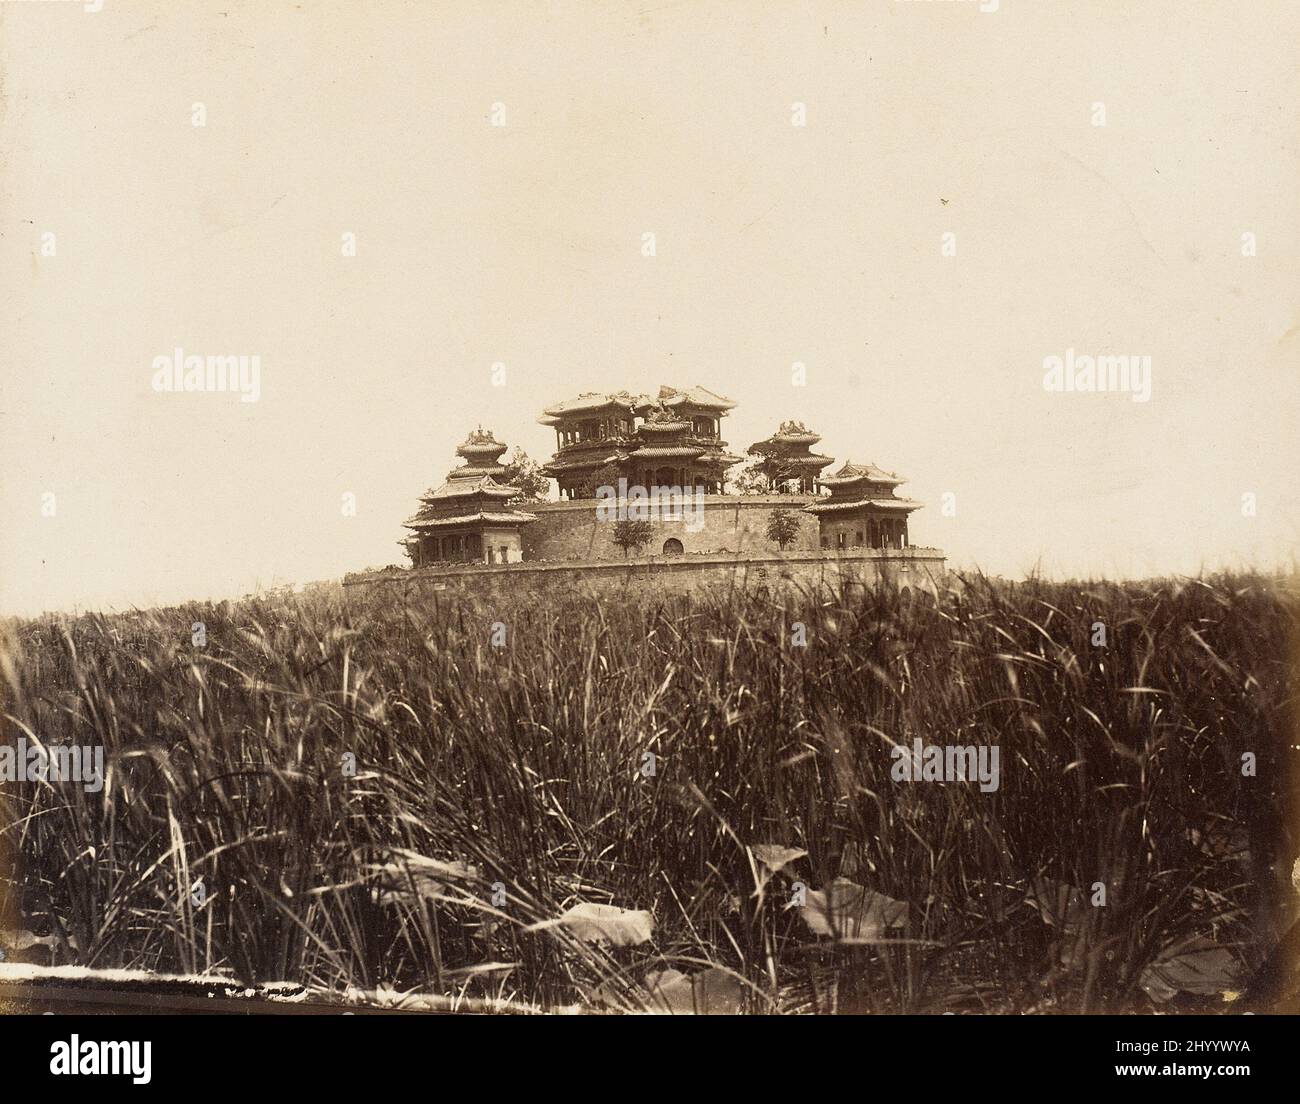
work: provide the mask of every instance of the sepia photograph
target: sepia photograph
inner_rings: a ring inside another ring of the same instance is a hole
[[[862,1017],[896,1062],[930,1062],[949,1036],[1075,1065],[1081,1082],[1248,1079],[1285,1059],[1286,1017],[1300,1010],[1300,6],[1278,0],[0,0],[0,1014],[31,1042],[18,1063],[38,1083],[188,1084],[198,1068],[193,1034],[272,1062],[269,1085],[305,1089],[274,1057],[285,1048],[420,1047],[418,1023],[498,1041],[503,1017],[569,1023],[546,1047],[594,1041],[592,1019]]]

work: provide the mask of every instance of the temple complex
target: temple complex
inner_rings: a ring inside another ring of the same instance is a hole
[[[661,386],[657,397],[633,396],[624,391],[611,394],[589,393],[545,409],[539,422],[556,428],[557,452],[541,471],[558,481],[561,499],[592,499],[598,485],[616,485],[620,478],[649,489],[659,486],[701,488],[705,494],[722,494],[727,469],[742,459],[727,452],[720,434],[721,419],[736,403],[700,387],[682,390]]]
[[[519,453],[503,464],[506,446],[480,426],[455,451],[462,461],[437,488],[423,494],[402,542],[416,571],[394,565],[345,577],[345,589],[400,585],[402,597],[438,594],[437,602],[506,597],[546,602],[559,593],[604,596],[621,603],[689,597],[706,590],[728,599],[741,590],[765,598],[777,593],[824,594],[840,602],[857,589],[887,581],[902,593],[919,586],[936,594],[946,563],[941,550],[915,546],[909,533],[909,516],[923,504],[896,493],[904,479],[873,464],[845,463],[831,475],[832,457],[812,451],[820,436],[798,420],[783,420],[773,435],[750,446],[744,470],[721,436],[722,422],[736,403],[704,388],[662,386],[654,395],[593,391],[546,408],[540,421],[556,430],[556,453],[540,468]]]
[[[767,479],[769,489],[774,493],[794,493],[812,495],[816,493],[818,477],[822,469],[834,461],[831,457],[810,452],[810,447],[820,441],[820,436],[808,430],[800,421],[785,421],[771,437],[750,446],[748,455],[760,458],[759,469]]]
[[[445,483],[422,496],[420,510],[403,524],[413,533],[402,542],[416,567],[443,562],[511,563],[523,560],[520,527],[536,520],[536,515],[513,508],[509,503],[520,496],[520,489],[496,481],[507,473],[499,458],[507,447],[479,427],[455,450],[466,462],[448,473]]]
[[[916,501],[897,497],[894,489],[906,480],[870,464],[858,465],[848,461],[832,476],[821,477],[820,484],[831,492],[829,497],[815,502],[805,508],[807,512],[817,516],[820,524],[820,543],[822,548],[833,549],[859,546],[900,549],[908,547],[908,515],[923,504]]]
[[[556,430],[556,452],[537,472],[559,483],[559,501],[547,500],[547,486],[526,468],[501,463],[507,446],[479,427],[455,451],[462,461],[436,489],[425,492],[415,515],[403,523],[409,535],[402,541],[414,565],[598,562],[638,557],[850,553],[870,556],[885,550],[911,551],[907,518],[922,504],[895,493],[903,479],[872,464],[846,463],[832,475],[823,475],[833,458],[811,450],[821,438],[800,421],[784,420],[775,433],[746,450],[754,461],[736,484],[743,494],[728,488],[728,471],[741,462],[721,437],[722,420],[737,404],[703,387],[660,387],[656,394],[588,393],[546,408],[540,421]],[[784,514],[782,539],[775,538],[774,515]],[[649,523],[632,529],[615,525],[618,520]]]

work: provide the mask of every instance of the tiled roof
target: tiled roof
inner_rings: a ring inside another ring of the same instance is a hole
[[[637,428],[641,432],[683,432],[692,429],[690,422],[646,422]]]
[[[844,465],[831,476],[823,477],[821,482],[829,486],[837,484],[849,484],[861,481],[875,482],[896,485],[906,482],[894,473],[887,472],[873,464],[859,465],[847,460]]]
[[[507,525],[528,523],[536,520],[536,515],[518,511],[495,512],[491,511],[481,511],[470,514],[420,520],[413,518],[404,523],[405,527],[416,530],[421,530],[481,523]]]
[[[610,406],[618,406],[629,410],[641,400],[641,396],[633,396],[625,391],[613,393],[584,393],[575,398],[558,403],[544,409],[542,413],[553,418],[571,416],[582,412],[602,410]]]
[[[702,456],[706,449],[698,447],[682,446],[645,446],[635,450],[633,456],[638,459],[647,458],[684,458],[693,459]]]
[[[629,455],[622,453],[617,453],[604,456],[591,455],[581,458],[575,458],[555,459],[541,466],[540,470],[544,473],[558,472],[572,470],[585,470],[597,468],[605,464],[627,459]]]
[[[495,477],[504,473],[507,469],[501,464],[480,465],[463,465],[452,470],[447,477],[449,481],[460,481],[468,479],[477,479],[486,476]]]
[[[491,432],[479,428],[470,432],[465,440],[456,450],[459,454],[474,453],[486,453],[503,451],[507,446],[496,440]]]
[[[692,405],[720,410],[726,410],[736,407],[735,402],[697,385],[686,389],[679,389],[666,386],[661,386],[657,397],[643,400],[637,408],[659,404],[669,407],[684,405]]]
[[[460,445],[455,452],[466,459],[485,458],[494,459],[499,456],[506,450],[507,446],[498,444],[494,445],[484,444],[476,445]]]
[[[515,497],[520,493],[519,489],[497,483],[489,474],[479,478],[469,479],[452,479],[422,497],[423,501],[433,501],[451,498],[459,498],[483,495],[505,498]]]
[[[816,514],[861,509],[867,507],[884,510],[899,510],[908,512],[922,507],[923,503],[914,500],[889,498],[891,499],[864,499],[851,501],[815,503],[805,507],[805,511]]]
[[[781,423],[777,431],[764,441],[757,442],[755,446],[777,443],[792,444],[813,444],[821,440],[820,435],[808,429],[800,422],[787,420]]]
[[[772,439],[795,440],[820,440],[820,436],[805,426],[802,422],[793,419],[782,421]]]

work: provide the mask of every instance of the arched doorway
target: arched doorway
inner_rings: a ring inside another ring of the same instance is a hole
[[[672,556],[683,554],[684,549],[681,541],[675,538],[669,538],[664,542],[662,554]]]

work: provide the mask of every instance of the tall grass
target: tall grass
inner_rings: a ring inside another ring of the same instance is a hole
[[[1140,983],[1148,965],[1198,938],[1228,949],[1247,975],[1294,917],[1288,875],[1297,852],[1293,646],[1300,599],[1256,576],[1121,585],[1003,584],[975,578],[934,598],[882,589],[832,597],[705,597],[642,605],[557,596],[551,604],[402,597],[397,587],[10,623],[0,646],[5,740],[105,745],[108,780],[102,794],[40,780],[0,786],[0,920],[55,934],[65,961],[303,982],[329,990],[393,988],[465,998],[502,997],[539,1007],[643,1004],[648,970],[716,966],[740,981],[748,1007],[761,1011],[1117,1010],[1151,1007]],[[842,876],[909,905],[907,925],[882,941],[847,943],[815,938],[791,901]],[[1001,788],[989,794],[970,784],[892,782],[891,744],[1000,744]],[[601,949],[551,922],[578,901],[650,910],[657,922],[650,944]],[[750,848],[769,842],[808,852],[768,880]],[[438,892],[413,854],[439,861]],[[1105,885],[1106,907],[1089,907],[1096,882]],[[191,644],[192,623],[204,622],[206,645]],[[493,647],[493,624],[506,626],[506,646]],[[794,644],[794,623],[806,626],[807,647]]]

